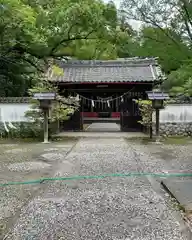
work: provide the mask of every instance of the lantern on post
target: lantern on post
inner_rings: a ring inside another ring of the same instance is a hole
[[[158,140],[159,136],[159,117],[160,109],[163,109],[164,107],[164,100],[168,100],[169,99],[169,95],[166,93],[165,93],[158,91],[148,91],[147,93],[146,91],[148,98],[148,99],[152,101],[152,107],[155,109],[156,113],[156,137]]]
[[[49,143],[48,138],[48,120],[49,110],[51,107],[51,105],[52,101],[56,99],[56,93],[45,92],[43,93],[35,93],[33,98],[39,101],[40,105],[40,109],[43,111],[44,115],[44,142],[42,143]]]

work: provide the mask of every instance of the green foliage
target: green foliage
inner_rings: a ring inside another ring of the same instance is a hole
[[[142,117],[142,121],[140,121],[141,124],[146,127],[150,128],[152,125],[152,115],[154,111],[154,109],[152,107],[152,101],[148,100],[136,100],[136,103],[138,103],[140,112]]]
[[[157,1],[153,0],[137,1],[133,0],[122,0],[122,9],[121,9],[124,14],[124,18],[129,19],[134,19],[142,22],[142,28],[138,35],[138,40],[141,46],[137,48],[137,55],[142,56],[155,56],[159,57],[159,62],[162,66],[163,70],[168,74],[168,80],[164,82],[164,88],[174,94],[182,93],[191,95],[191,82],[189,78],[191,74],[191,67],[189,63],[192,59],[191,42],[192,44],[192,14],[191,1],[187,0],[161,0]]]
[[[112,28],[116,28],[116,27],[118,23],[117,10],[115,5],[113,1],[111,1],[107,4],[106,5],[104,11],[104,15],[108,23],[108,26],[109,24]]]
[[[167,81],[163,84],[164,89],[169,90],[172,95],[183,94],[190,96],[192,96],[192,82],[191,78],[192,70],[192,64],[190,63],[186,64],[181,66],[178,70],[171,72],[171,73],[168,77]]]
[[[192,39],[192,14],[190,1],[158,0],[160,1],[148,0],[144,1],[126,0],[122,1],[123,3],[124,11],[118,12],[112,0],[107,5],[99,0],[29,0],[1,0],[0,11],[1,18],[0,25],[0,82],[2,87],[0,90],[0,96],[21,96],[28,95],[28,90],[34,87],[39,81],[39,74],[46,72],[49,60],[68,56],[79,59],[112,59],[138,56],[145,57],[159,57],[159,61],[168,78],[163,85],[164,88],[174,94],[183,93],[187,95],[192,95],[191,73],[192,69],[191,65],[192,57],[191,45]],[[127,20],[132,19],[140,20],[145,24],[138,32],[134,31]],[[62,70],[54,66],[53,69],[56,74],[62,74]],[[58,108],[66,109],[64,115],[58,114],[63,116],[67,114],[69,107],[63,106]]]
[[[138,55],[139,42],[134,39],[135,34],[134,32],[129,25],[126,24],[121,22],[119,27],[116,31],[116,39],[117,53],[120,58],[134,57]],[[140,55],[141,57],[141,54]]]
[[[152,56],[160,58],[159,59],[159,63],[161,64],[162,68],[166,73],[170,73],[170,72],[179,68],[183,62],[185,60],[189,57],[188,56],[185,52],[189,52],[186,45],[184,45],[179,37],[175,32],[170,29],[168,29],[164,28],[163,31],[157,27],[144,27],[141,31],[140,36],[141,46],[138,50],[137,55],[139,54],[141,56],[148,57]],[[179,46],[176,46],[174,42],[167,36],[171,36],[178,40],[177,41]]]
[[[103,60],[112,59],[116,59],[117,57],[116,46],[108,40],[107,39],[101,40],[102,39],[97,40],[93,39],[94,40],[82,40],[76,41],[75,46],[72,46],[71,51],[74,56],[78,59],[83,60],[89,60],[96,59]]]
[[[70,104],[66,104],[61,101],[57,101],[57,98],[56,101],[53,102],[52,107],[50,110],[49,117],[49,121],[52,122],[58,121],[67,120],[71,114],[73,114],[77,107],[71,106],[70,105]],[[31,111],[30,109],[27,113],[26,111],[26,116],[36,124],[39,125],[42,123],[43,118],[43,114],[41,110],[39,110],[39,101],[32,98],[32,99],[31,102]],[[53,92],[55,92],[58,97],[58,89],[48,82],[42,80],[42,81],[31,89],[29,89],[29,95],[32,97],[33,97],[34,93]],[[66,103],[67,103],[67,99],[66,98]],[[76,101],[76,105],[78,104]]]
[[[63,69],[62,69],[55,65],[52,66],[53,72],[54,74],[58,76],[62,76],[64,74]]]
[[[29,1],[25,0],[2,0],[0,7],[0,16],[1,14],[0,29],[0,84],[5,87],[0,89],[0,96],[20,96],[27,95],[28,89],[34,86],[38,81],[38,74],[46,71],[47,65],[47,61],[51,58],[64,57],[68,55],[82,59],[106,59],[115,58],[117,54],[113,50],[113,45],[108,37],[116,26],[117,18],[117,11],[115,7],[112,3],[106,4],[98,0],[84,0],[80,1],[62,0],[48,0],[50,1],[33,0]]]
[[[37,122],[23,122],[19,123],[13,123],[13,125],[17,128],[10,128],[8,133],[6,131],[4,127],[5,126],[0,126],[1,130],[1,137],[4,138],[22,138],[39,139],[43,137],[43,128],[42,124],[37,124]]]

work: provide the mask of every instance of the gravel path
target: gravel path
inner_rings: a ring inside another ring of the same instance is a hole
[[[153,188],[151,184],[146,177],[130,177],[126,178],[114,178],[81,180],[79,181],[55,182],[48,185],[46,192],[43,192],[39,197],[32,200],[23,210],[16,224],[6,239],[13,240],[55,240],[59,239],[72,240],[155,240],[187,240],[187,238],[180,233],[180,226],[171,209],[166,202]],[[143,159],[141,159],[137,149],[133,148],[132,143],[128,143],[122,139],[92,139],[87,138],[79,141],[71,153],[63,159],[63,163],[59,167],[58,176],[85,175],[91,175],[113,173],[139,172],[144,171],[147,167],[147,163],[143,164]]]

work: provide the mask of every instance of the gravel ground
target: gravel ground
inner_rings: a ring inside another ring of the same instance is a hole
[[[38,179],[42,177],[46,177],[53,176],[53,172],[55,172],[55,168],[61,159],[61,155],[63,159],[73,146],[75,142],[69,142],[62,143],[53,143],[45,145],[40,143],[11,144],[0,144],[0,183],[3,183],[11,181],[26,181],[31,180]],[[28,203],[38,192],[42,190],[42,186],[38,185],[22,185],[18,186],[12,186],[1,188],[0,186],[0,239],[3,239],[3,236],[7,231],[18,216],[22,207],[28,204]]]
[[[179,173],[183,174],[188,173],[192,174],[192,143],[190,142],[183,144],[161,144],[149,143],[145,145],[141,143],[136,142],[134,145],[134,149],[138,154],[139,157],[141,161],[145,166],[148,172],[163,172],[168,174]],[[191,229],[192,229],[192,212],[190,211],[183,215],[187,218],[188,222]],[[174,181],[181,180],[192,180],[192,177],[173,177],[170,179]],[[164,179],[156,179],[160,181]]]
[[[152,143],[144,144],[137,142],[133,143],[133,148],[144,165],[148,172],[154,172],[175,173],[191,173],[192,171],[192,144],[184,144],[186,145],[178,144],[160,144]],[[177,179],[183,179],[182,177],[176,178]],[[191,180],[191,177],[187,178]],[[185,179],[187,179],[186,176]]]
[[[175,215],[175,209],[171,209],[164,198],[154,190],[150,181],[145,177],[129,177],[125,178],[112,178],[59,182],[48,184],[46,190],[23,208],[19,218],[13,228],[8,235],[6,239],[13,240],[24,240],[28,239],[33,240],[55,240],[59,239],[72,240],[92,240],[96,239],[109,240],[173,240],[185,240],[190,239],[181,234],[181,227]],[[67,155],[59,166],[57,176],[86,175],[105,174],[109,173],[138,172],[147,171],[149,168],[156,172],[156,167],[162,168],[162,166],[147,161],[149,155],[142,149],[140,155],[139,144],[130,143],[122,139],[93,139],[81,139],[71,152]]]

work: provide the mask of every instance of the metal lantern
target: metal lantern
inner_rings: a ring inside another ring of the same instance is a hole
[[[164,107],[164,105],[163,100],[158,99],[154,99],[152,102],[152,107],[155,109],[163,109]]]
[[[51,106],[51,101],[49,100],[41,100],[40,103],[40,108],[43,109],[49,109]]]
[[[39,100],[40,104],[40,108],[44,110],[45,109],[49,109],[51,106],[51,102],[53,99],[54,101],[56,97],[56,93],[53,93],[46,92],[42,93],[35,93],[33,98]]]
[[[159,92],[155,91],[151,91],[149,92],[150,91],[146,92],[148,96],[148,99],[152,101],[152,105],[154,109],[162,109],[164,106],[164,100],[168,100],[169,99],[169,95],[166,93],[165,93],[158,91]]]

